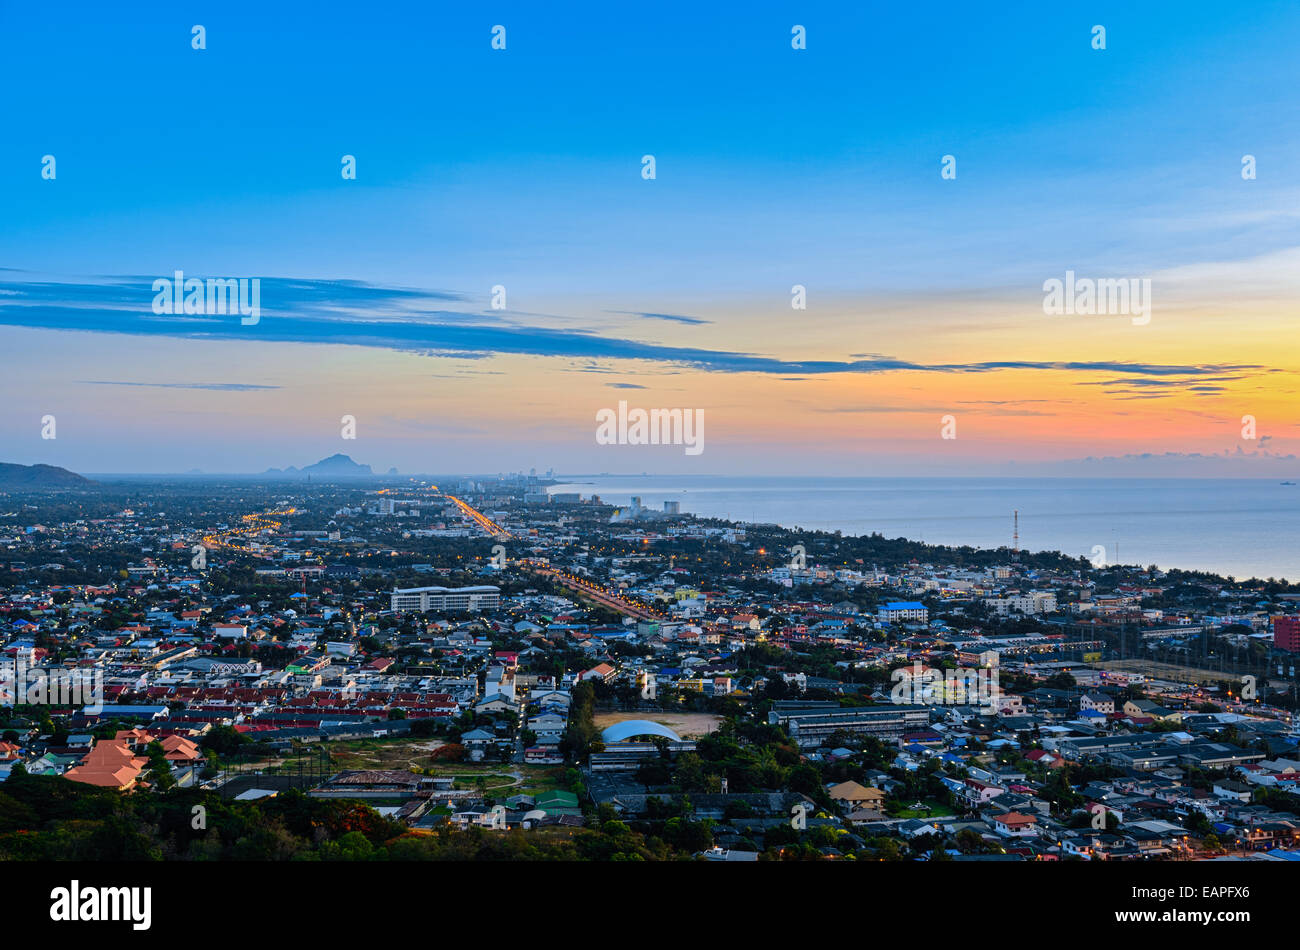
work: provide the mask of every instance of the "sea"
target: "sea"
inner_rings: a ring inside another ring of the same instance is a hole
[[[1300,582],[1300,487],[1274,479],[1214,478],[865,478],[571,475],[549,490],[599,496],[606,504],[627,505],[637,496],[644,507],[662,510],[664,501],[678,501],[681,512],[739,522],[772,523],[790,528],[900,537],[936,544],[994,548],[1012,545],[1017,510],[1020,549],[1054,551],[1104,562],[1207,571],[1241,580],[1256,577]]]

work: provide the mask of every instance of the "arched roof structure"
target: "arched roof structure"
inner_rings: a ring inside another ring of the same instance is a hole
[[[654,735],[663,737],[675,742],[681,741],[679,736],[666,726],[649,720],[627,720],[610,726],[602,731],[602,741],[606,743],[623,741],[636,736]]]

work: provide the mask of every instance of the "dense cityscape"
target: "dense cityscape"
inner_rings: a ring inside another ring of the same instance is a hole
[[[998,550],[938,547],[876,534],[858,537],[697,518],[676,503],[612,505],[588,494],[550,490],[559,480],[535,474],[428,477],[355,475],[352,460],[338,456],[306,469],[246,477],[80,479],[63,471],[10,468],[0,500],[0,684],[4,689],[0,774],[0,857],[23,859],[495,859],[767,861],[1279,861],[1300,857],[1300,782],[1295,655],[1300,649],[1300,586],[1273,579],[1238,579],[1020,550],[1010,511],[1008,545]]]
[[[1052,934],[1207,928],[1214,936],[1288,917],[1286,864],[1300,864],[1300,336],[1300,230],[1296,186],[1300,5],[1186,3],[814,4],[396,4],[222,2],[1,6],[0,323],[5,358],[0,436],[0,879],[18,934],[207,936],[218,926],[238,940],[440,939],[449,918],[496,939],[531,939],[547,925],[567,943],[748,936],[754,921],[780,921],[803,939],[877,939],[886,913],[1008,937],[1007,911]]]

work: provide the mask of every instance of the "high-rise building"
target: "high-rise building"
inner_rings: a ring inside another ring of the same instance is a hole
[[[1274,647],[1289,652],[1300,652],[1300,615],[1294,616],[1276,616],[1272,618],[1274,629]]]

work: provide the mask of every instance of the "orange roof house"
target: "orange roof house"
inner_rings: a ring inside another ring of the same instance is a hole
[[[827,791],[832,800],[840,804],[858,806],[865,804],[874,805],[883,802],[886,797],[886,793],[878,788],[864,786],[852,780],[834,785]]]
[[[588,680],[598,677],[607,682],[615,675],[616,671],[615,667],[607,663],[601,663],[581,674],[581,680]]]
[[[98,741],[79,765],[68,770],[63,776],[71,780],[102,787],[110,787],[125,791],[134,788],[148,761],[147,757],[135,756],[124,740],[115,739]]]
[[[121,743],[132,749],[140,749],[153,740],[153,736],[144,729],[135,728],[128,730],[120,730],[116,732],[113,741],[115,743]]]
[[[179,762],[194,762],[202,757],[199,747],[192,740],[176,735],[170,735],[162,739],[160,743],[164,751],[164,756],[167,761],[172,763]]]

